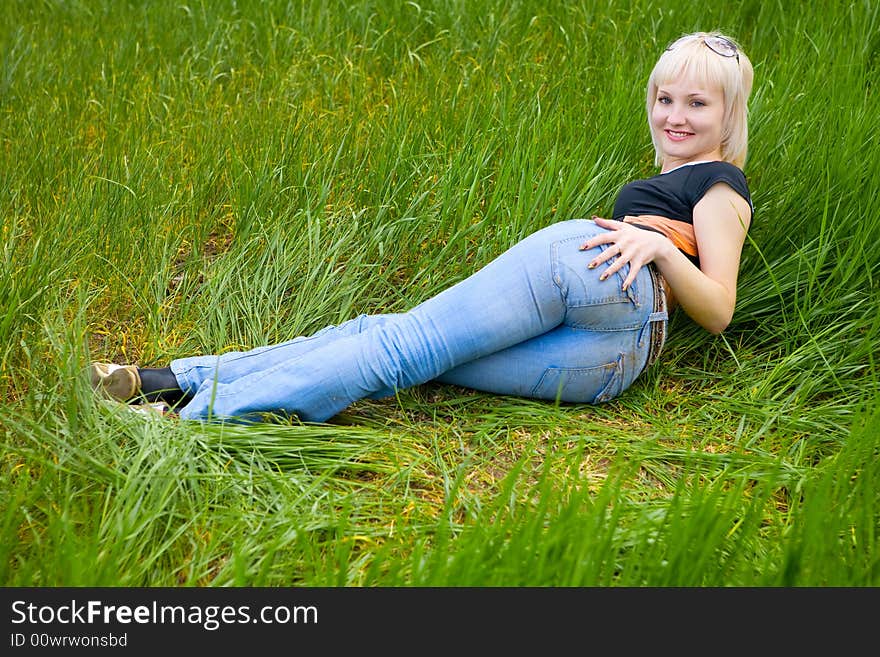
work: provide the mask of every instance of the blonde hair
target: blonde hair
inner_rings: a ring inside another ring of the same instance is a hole
[[[647,86],[647,110],[649,127],[651,127],[651,114],[659,86],[685,77],[699,85],[720,87],[723,93],[725,110],[723,118],[721,152],[722,159],[743,169],[746,160],[748,145],[747,104],[753,81],[753,68],[749,59],[732,38],[717,32],[697,32],[680,37],[662,54],[652,70]],[[736,47],[736,56],[725,56],[713,51],[704,40],[711,37],[720,38],[728,41]],[[661,153],[657,137],[652,127],[651,134],[655,150],[655,165],[661,165]]]

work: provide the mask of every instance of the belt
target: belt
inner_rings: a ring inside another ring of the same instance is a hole
[[[664,279],[652,262],[646,266],[651,276],[654,290],[653,299],[654,297],[652,313],[648,317],[639,333],[638,344],[641,347],[646,336],[646,329],[651,328],[646,337],[649,341],[649,348],[648,357],[643,371],[653,364],[660,356],[666,339],[668,314]]]

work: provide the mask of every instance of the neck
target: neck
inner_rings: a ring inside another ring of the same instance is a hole
[[[661,173],[665,173],[675,168],[688,164],[706,161],[718,161],[722,160],[720,148],[712,151],[686,158],[665,157],[662,161],[661,166]]]

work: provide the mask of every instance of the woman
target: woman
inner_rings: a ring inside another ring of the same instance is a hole
[[[178,405],[180,418],[202,420],[256,417],[265,412],[292,414],[307,422],[324,422],[358,399],[390,396],[397,390],[434,380],[499,394],[596,404],[621,394],[659,355],[666,336],[668,310],[676,304],[710,333],[720,333],[733,317],[740,254],[753,212],[744,172],[747,147],[747,102],[754,77],[750,60],[731,39],[716,33],[696,33],[679,38],[660,57],[649,78],[647,93],[648,119],[660,174],[630,183],[619,192],[612,219],[571,220],[553,224],[527,237],[470,277],[405,313],[361,316],[306,337],[249,351],[180,359],[159,370],[95,362],[91,369],[92,386],[107,396],[124,401],[157,401]]]

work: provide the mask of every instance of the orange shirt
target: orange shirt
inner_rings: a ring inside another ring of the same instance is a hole
[[[635,217],[631,216],[624,217],[623,221],[630,224],[644,226],[655,230],[666,236],[673,243],[675,247],[692,257],[697,257],[698,253],[693,225],[687,222],[654,215],[640,215]]]

